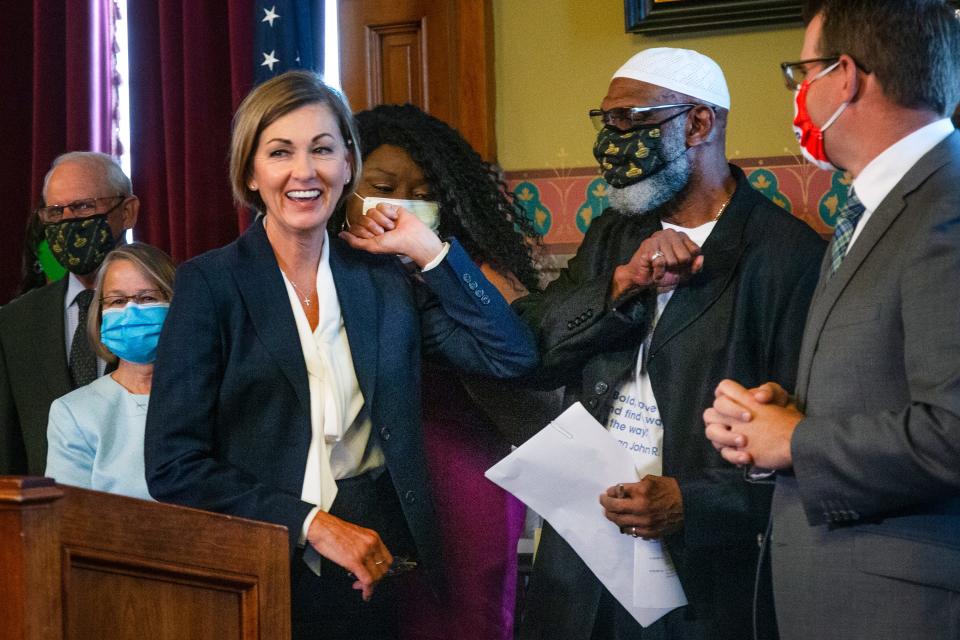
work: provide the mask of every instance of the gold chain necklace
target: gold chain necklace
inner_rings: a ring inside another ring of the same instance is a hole
[[[309,295],[304,295],[299,287],[293,280],[293,279],[287,276],[288,281],[290,282],[298,296],[303,302],[305,306],[310,307],[312,303],[311,299]]]
[[[713,219],[713,221],[718,221],[731,201],[732,201],[733,193],[727,198],[727,199],[720,207],[717,213]]]

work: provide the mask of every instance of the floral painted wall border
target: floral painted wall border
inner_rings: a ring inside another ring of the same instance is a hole
[[[584,168],[508,171],[505,175],[506,180],[537,229],[543,234],[545,246],[548,254],[570,255],[575,252],[591,222],[608,206],[607,186],[595,167]],[[744,170],[752,186],[774,202],[807,223],[825,238],[831,234],[837,212],[846,200],[850,179],[848,174],[823,171],[795,156],[775,156],[732,160]]]

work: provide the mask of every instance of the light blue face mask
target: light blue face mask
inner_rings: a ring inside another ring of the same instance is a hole
[[[148,364],[155,361],[160,332],[169,308],[169,303],[138,304],[131,302],[121,309],[103,309],[101,325],[101,342],[120,359],[137,364]]]

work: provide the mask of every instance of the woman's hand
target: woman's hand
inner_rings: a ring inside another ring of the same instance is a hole
[[[379,254],[392,254],[409,256],[421,269],[440,253],[443,244],[433,231],[405,208],[380,202],[375,208],[369,210],[359,223],[350,220],[350,229],[341,232],[339,236],[353,248]]]
[[[368,600],[372,597],[374,586],[387,572],[393,561],[393,557],[384,545],[377,532],[345,521],[320,510],[308,528],[307,541],[319,554],[344,568],[356,577],[353,588],[362,591],[363,599]]]

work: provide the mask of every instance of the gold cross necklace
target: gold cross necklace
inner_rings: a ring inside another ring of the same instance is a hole
[[[293,287],[298,296],[301,298],[305,306],[310,307],[312,303],[310,296],[303,294],[301,289],[293,280],[288,274],[287,278]]]

